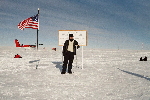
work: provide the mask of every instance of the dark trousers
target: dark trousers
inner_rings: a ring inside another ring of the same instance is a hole
[[[68,70],[71,70],[72,69],[72,65],[74,58],[74,52],[67,51],[66,55],[64,55],[63,69],[63,71],[66,71],[67,65],[68,63]],[[69,59],[69,64],[68,62]]]

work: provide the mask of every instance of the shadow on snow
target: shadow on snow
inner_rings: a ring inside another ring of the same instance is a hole
[[[29,61],[29,63],[38,62],[36,65],[36,70],[38,67],[38,65],[40,60],[32,60],[34,61]]]
[[[34,61],[29,61],[29,63],[37,62],[41,60],[32,60]]]
[[[126,73],[129,74],[142,78],[146,79],[146,80],[150,81],[150,78],[146,77],[143,75],[138,74],[131,72],[119,69],[119,68],[116,69],[118,69],[121,71]]]
[[[52,63],[57,65],[54,67],[59,68],[60,72],[62,71],[62,64],[61,66],[62,62],[52,62]]]

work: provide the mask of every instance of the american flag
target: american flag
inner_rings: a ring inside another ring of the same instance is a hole
[[[35,29],[39,29],[38,17],[38,13],[37,15],[33,16],[22,21],[18,24],[18,28],[21,30],[24,30],[24,28],[30,28]]]

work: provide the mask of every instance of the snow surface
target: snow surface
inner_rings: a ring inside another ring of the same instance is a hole
[[[149,59],[150,55],[150,51],[121,50],[112,50],[90,49],[84,49],[84,65],[82,70],[81,67],[81,47],[77,52],[77,63],[76,61],[76,57],[75,55],[73,66],[74,64],[73,70],[73,74],[68,74],[61,75],[62,60],[61,49],[54,51],[49,48],[43,49],[42,48],[37,51],[33,49],[29,49],[25,50],[24,48],[6,47],[0,47],[0,100],[150,100],[150,61]],[[149,61],[138,61],[142,55],[142,57],[147,56]],[[17,54],[21,55],[24,58],[13,58]]]

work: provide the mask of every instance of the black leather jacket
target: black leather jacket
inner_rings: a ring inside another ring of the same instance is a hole
[[[68,50],[66,49],[68,49],[69,41],[70,40],[66,40],[63,47],[63,53],[62,51],[63,55],[64,57],[65,55]],[[76,46],[74,45],[78,45],[77,48],[77,49],[81,46],[79,46],[77,41],[75,40],[74,39],[73,48],[74,55],[76,55]]]

